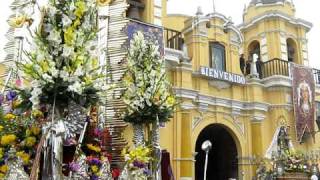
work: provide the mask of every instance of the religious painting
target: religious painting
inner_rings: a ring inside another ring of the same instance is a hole
[[[155,44],[159,46],[159,52],[161,56],[164,56],[164,52],[163,33],[163,29],[162,27],[151,24],[149,24],[133,20],[132,21],[131,19],[126,28],[126,32],[128,37],[128,42],[127,44],[128,46],[130,42],[136,32],[141,31],[146,39],[150,41],[155,42]]]
[[[315,83],[313,74],[312,69],[305,67],[297,65],[292,64],[291,68],[292,80],[293,96],[294,112],[296,124],[297,140],[302,143],[302,139],[305,133],[311,133],[314,131],[315,109]]]

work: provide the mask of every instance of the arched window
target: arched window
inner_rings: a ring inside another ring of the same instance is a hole
[[[287,55],[288,59],[286,59],[290,62],[294,62],[296,63],[298,62],[297,55],[297,51],[296,53],[297,49],[296,44],[293,39],[289,38],[286,42],[287,42]]]
[[[255,40],[256,41],[251,42],[249,46],[248,47],[248,54],[249,52],[248,57],[249,55],[248,59],[250,60],[253,60],[253,55],[255,54],[259,55],[257,56],[260,57],[260,44],[259,42]]]
[[[221,44],[217,42],[214,42],[210,43],[210,67],[220,70],[225,71],[226,69],[225,51],[225,47]]]

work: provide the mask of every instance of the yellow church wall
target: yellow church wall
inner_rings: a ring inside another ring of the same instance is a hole
[[[154,23],[156,23],[156,20],[154,19],[159,18],[161,22],[162,20],[162,26],[164,20],[167,15],[167,0],[141,0],[141,1],[144,5],[145,6],[143,10],[140,14],[142,19],[142,21],[153,24]],[[158,5],[154,2],[158,1],[161,3]],[[160,25],[159,23],[158,25]],[[158,12],[159,11],[161,12]]]
[[[153,6],[154,4],[153,0],[143,0],[140,2],[144,3],[145,7],[143,11],[142,12],[142,20],[145,22],[149,23],[153,23],[153,16],[154,10]]]
[[[178,31],[182,31],[184,27],[184,21],[188,19],[189,18],[190,18],[189,16],[185,15],[178,15],[174,14],[172,15],[170,14],[164,17],[163,18],[163,23],[164,27]]]
[[[201,66],[209,67],[210,57],[209,42],[219,42],[225,46],[226,60],[226,72],[241,74],[239,66],[239,53],[244,53],[247,60],[249,44],[255,41],[259,41],[261,50],[266,47],[267,60],[274,58],[282,58],[281,45],[283,38],[292,38],[296,44],[298,59],[295,63],[303,64],[303,58],[302,49],[307,31],[304,27],[295,25],[280,18],[272,18],[260,21],[240,31],[244,41],[238,45],[232,42],[232,38],[236,34],[232,31],[223,31],[225,20],[217,17],[204,19],[196,25],[191,25],[200,18],[180,15],[167,15],[163,12],[162,22],[163,26],[170,29],[181,31],[187,48],[190,61],[191,69],[187,70],[179,67],[168,67],[167,73],[171,82],[176,89],[186,89],[209,98],[215,98],[242,104],[261,104],[268,107],[266,111],[255,108],[238,110],[232,106],[214,105],[208,104],[206,110],[201,109],[197,99],[187,98],[179,98],[181,104],[194,105],[189,109],[179,108],[170,122],[166,123],[165,127],[160,129],[161,139],[161,147],[168,150],[171,156],[171,162],[176,179],[183,177],[195,178],[195,150],[197,138],[203,129],[209,125],[214,124],[223,125],[232,136],[236,143],[239,159],[239,180],[251,179],[255,173],[256,165],[247,160],[254,157],[264,157],[276,130],[279,126],[284,125],[289,127],[289,134],[296,149],[308,152],[314,149],[320,148],[320,133],[315,134],[316,139],[314,143],[311,137],[304,143],[300,144],[296,139],[294,114],[292,105],[291,88],[282,86],[266,87],[261,80],[247,80],[247,85],[240,85],[224,82],[227,86],[222,88],[214,84],[223,82],[196,76]],[[246,10],[244,24],[266,12],[276,10],[294,17],[294,9],[288,2],[283,5],[261,6],[257,7],[251,6]],[[145,1],[147,6],[143,16],[146,21],[152,22],[153,12],[153,1]],[[129,139],[133,136],[130,126],[124,135]],[[197,124],[193,123],[198,116],[202,120]],[[265,45],[261,46],[265,40]],[[316,98],[320,101],[320,96]],[[210,27],[207,26],[210,21]]]

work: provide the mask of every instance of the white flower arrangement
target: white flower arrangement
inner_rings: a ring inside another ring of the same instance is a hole
[[[160,48],[152,42],[146,40],[141,32],[137,32],[134,36],[130,43],[130,47],[128,55],[128,69],[124,81],[125,85],[127,88],[124,97],[124,101],[127,106],[127,110],[124,116],[125,121],[135,123],[145,123],[155,121],[157,116],[162,123],[169,119],[173,112],[176,102],[175,98],[172,92],[172,88],[170,83],[166,77],[164,60],[160,55],[158,49]]]
[[[41,27],[37,33],[32,46],[33,51],[26,54],[30,58],[19,65],[27,80],[37,82],[37,86],[32,86],[30,97],[33,107],[37,106],[42,103],[48,103],[52,105],[53,95],[59,92],[59,96],[60,100],[66,101],[71,99],[77,102],[83,102],[84,99],[97,99],[99,93],[107,87],[104,83],[105,78],[101,73],[104,66],[99,66],[99,62],[97,59],[97,44],[96,40],[97,36],[96,18],[97,7],[96,0],[70,0],[63,3],[56,1],[49,1],[48,6],[43,9],[43,17]],[[95,102],[91,100],[82,105],[87,106]],[[47,102],[39,102],[41,101],[49,101]]]

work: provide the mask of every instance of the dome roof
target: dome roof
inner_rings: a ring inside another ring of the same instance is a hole
[[[252,0],[250,4],[256,4],[260,3],[265,4],[272,4],[280,2],[284,2],[286,0]]]

